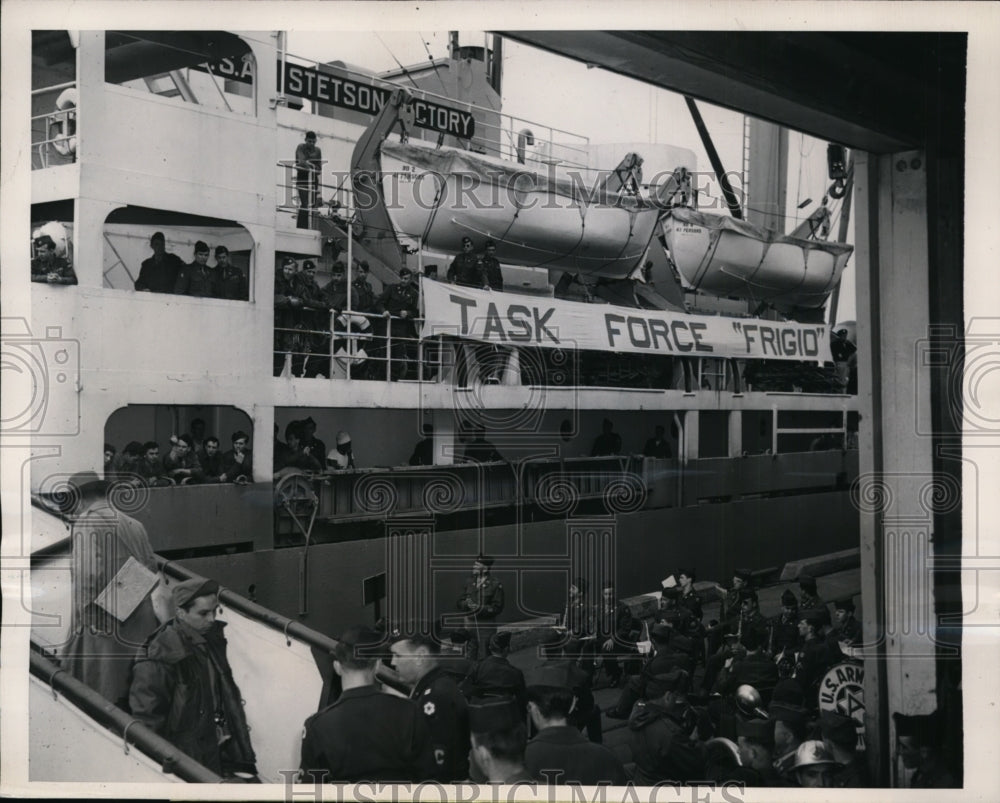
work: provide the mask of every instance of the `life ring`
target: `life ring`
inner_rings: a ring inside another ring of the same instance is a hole
[[[76,135],[76,120],[77,90],[71,87],[64,90],[58,97],[55,104],[55,113],[51,115],[52,119],[49,125],[49,133],[48,137],[57,153],[68,157],[75,156],[77,144]]]

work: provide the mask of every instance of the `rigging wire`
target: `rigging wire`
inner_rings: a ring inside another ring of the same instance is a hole
[[[420,89],[420,88],[414,80],[407,69],[403,66],[392,51],[377,32],[374,33],[376,37],[387,51],[399,68],[401,72],[410,82],[415,88]]]
[[[429,61],[442,88],[443,93],[446,97],[449,95],[448,90],[442,78],[429,48],[428,44],[425,40],[421,32],[418,31],[417,34],[427,54]]]

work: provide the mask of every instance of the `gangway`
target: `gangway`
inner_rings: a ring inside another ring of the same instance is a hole
[[[32,613],[29,768],[31,781],[156,782],[216,782],[221,779],[57,666],[69,638],[73,587],[71,575],[71,540],[65,518],[33,499],[31,531],[41,533],[43,550],[32,555],[31,607]],[[336,640],[264,607],[224,587],[219,592],[220,619],[227,623],[228,658],[243,698],[260,779],[266,783],[282,783],[299,765],[302,727],[304,720],[339,696],[340,684],[331,664]],[[200,577],[180,564],[157,557],[159,567],[169,583]],[[52,533],[60,534],[62,549],[54,549]]]

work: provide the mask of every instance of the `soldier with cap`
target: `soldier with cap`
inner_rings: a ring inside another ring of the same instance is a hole
[[[66,259],[57,255],[57,245],[51,236],[46,233],[34,239],[36,255],[31,261],[31,282],[65,285],[76,285],[78,281],[74,270]]]
[[[215,251],[218,297],[222,299],[248,301],[248,279],[241,269],[232,263],[229,250],[225,245],[217,245]]]
[[[511,664],[507,658],[510,649],[511,635],[509,631],[495,632],[489,640],[488,655],[470,672],[467,683],[468,693],[476,697],[495,696],[512,697],[521,705],[522,712],[527,704],[525,678],[522,671]]]
[[[469,712],[471,743],[470,757],[474,773],[482,776],[490,783],[510,784],[534,781],[525,766],[527,734],[523,707],[512,697],[495,697],[469,703]]]
[[[333,652],[333,667],[341,682],[342,693],[335,702],[305,721],[301,753],[302,782],[420,781],[431,777],[436,771],[427,721],[414,702],[380,690],[375,681],[375,674],[380,655],[378,648],[384,635],[369,627],[356,626],[344,631]]]
[[[776,772],[791,785],[795,780],[795,765],[798,748],[806,739],[809,723],[809,714],[802,704],[803,699],[801,689],[794,681],[787,680],[781,682],[775,687],[768,710],[768,717],[775,722],[775,754],[774,767]]]
[[[299,294],[299,284],[296,280],[298,266],[296,260],[290,256],[283,258],[279,269],[275,277],[274,292],[274,325],[275,329],[274,346],[274,376],[280,376],[283,370],[287,354],[291,354],[291,369],[293,377],[301,375],[305,359],[305,335],[302,331],[305,327],[302,317],[303,301]]]
[[[774,722],[768,719],[751,718],[739,721],[737,726],[739,751],[742,766],[750,771],[742,779],[749,787],[768,787],[783,786],[784,782],[773,766],[775,745]]]
[[[768,652],[777,657],[783,654],[790,654],[794,652],[798,642],[798,602],[793,592],[789,589],[785,589],[781,596],[781,612],[768,621]]]
[[[491,569],[495,559],[481,553],[473,562],[472,575],[467,581],[457,603],[458,610],[465,614],[465,627],[470,630],[473,642],[476,646],[476,658],[485,655],[490,639],[496,628],[495,621],[503,611],[505,603],[504,589],[501,583],[491,576]]]
[[[955,788],[957,785],[953,776],[942,761],[940,746],[942,742],[940,734],[941,726],[937,712],[925,715],[905,715],[894,711],[893,716],[896,731],[898,754],[906,770],[915,770],[910,781],[910,788],[931,789]]]
[[[677,600],[679,605],[689,610],[694,620],[700,625],[703,618],[703,613],[701,601],[694,588],[694,584],[696,580],[696,570],[691,567],[683,567],[678,570],[678,578],[679,594]]]
[[[817,586],[817,581],[812,576],[805,574],[801,574],[798,579],[800,590],[799,610],[801,614],[811,610],[821,611],[823,627],[830,627],[831,621],[828,608],[818,595]]]
[[[302,448],[322,462],[327,454],[327,449],[325,443],[315,435],[317,427],[315,420],[310,416],[305,419],[300,420],[302,435]]]
[[[571,715],[579,703],[566,667],[559,664],[549,664],[528,675],[528,714],[538,734],[529,741],[526,750],[526,766],[532,777],[554,784],[574,783],[584,785],[608,784],[625,785],[626,775],[621,760],[608,748],[588,740],[570,722]]]
[[[117,577],[129,585],[154,582],[157,569],[155,556],[143,524],[114,508],[108,498],[109,484],[93,472],[85,471],[70,476],[66,495],[74,506],[66,512],[72,517],[70,534],[72,545],[72,581],[73,585],[71,635],[61,660],[62,668],[119,707],[127,709],[130,666],[136,651],[169,613],[165,606],[157,610],[161,588],[147,589],[135,606],[114,611],[97,603],[102,593],[114,588]],[[139,564],[138,571],[130,572],[125,566],[131,562]]]
[[[184,267],[182,260],[175,254],[166,252],[165,247],[165,238],[163,232],[155,232],[150,239],[150,246],[153,251],[153,256],[148,258],[141,263],[139,274],[134,283],[134,290],[139,291],[148,291],[158,293],[173,293],[178,275]]]
[[[428,625],[417,625],[395,635],[391,647],[393,667],[404,682],[411,686],[410,698],[424,717],[429,729],[434,761],[434,770],[430,777],[444,783],[463,780],[468,777],[469,735],[468,705],[458,686],[443,665],[441,657],[441,643]]]
[[[830,785],[835,788],[863,788],[871,786],[867,765],[863,754],[857,750],[858,734],[857,722],[851,717],[832,711],[823,711],[820,716],[820,727],[824,745],[834,759],[841,767],[834,772]]]
[[[795,678],[804,690],[809,707],[814,710],[818,704],[817,695],[818,687],[824,673],[835,660],[831,655],[827,644],[823,637],[824,631],[824,611],[814,608],[799,612],[800,649],[795,671]]]
[[[242,695],[234,679],[227,655],[227,643],[224,633],[225,623],[216,619],[219,585],[213,580],[196,578],[173,584],[172,595],[176,611],[175,617],[160,627],[149,639],[135,659],[129,698],[132,715],[194,759],[223,777],[241,780],[256,780],[256,762],[243,709]]]
[[[215,268],[208,265],[208,260],[210,253],[209,246],[204,242],[199,240],[194,245],[194,260],[179,271],[173,292],[179,294],[210,298],[218,297],[218,278]]]
[[[321,149],[317,145],[317,134],[313,131],[306,131],[303,143],[298,144],[295,151],[296,184],[299,200],[299,207],[296,226],[300,229],[306,229],[310,227],[310,214],[319,207],[321,199],[319,190],[322,166],[323,162]]]
[[[828,637],[835,643],[831,646],[853,648],[859,646],[863,641],[861,624],[855,617],[855,606],[852,597],[848,596],[834,602],[834,625]]]
[[[474,254],[474,244],[470,237],[464,236],[462,240],[462,251],[456,255],[448,269],[446,276],[450,283],[473,288],[484,288],[485,282],[482,261]]]
[[[502,292],[504,289],[504,284],[501,266],[500,262],[496,258],[496,244],[493,240],[489,239],[485,243],[485,255],[480,259],[485,282],[485,289],[490,290],[494,290]]]
[[[690,689],[690,675],[682,669],[675,669],[670,672],[651,677],[645,689],[645,700],[636,703],[628,722],[630,746],[635,765],[632,780],[636,785],[649,786],[665,781],[676,783],[685,783],[704,778],[705,758],[703,746],[691,737],[695,722],[695,714],[688,704],[686,695]]]
[[[832,786],[831,776],[837,765],[822,741],[816,740],[804,741],[795,752],[793,766],[794,775],[798,786],[802,788],[828,788]]]
[[[381,310],[384,318],[388,319],[388,332],[392,339],[392,378],[398,380],[407,376],[412,358],[414,342],[417,333],[415,321],[419,314],[419,290],[413,279],[413,272],[404,266],[399,272],[400,282],[386,286],[376,302],[376,308]]]
[[[663,675],[679,669],[684,671],[690,676],[693,671],[694,663],[690,654],[691,642],[670,623],[662,622],[654,626],[649,633],[653,651],[637,677],[628,678],[616,705],[606,713],[609,718],[620,719],[628,719],[635,703],[646,695],[646,689],[652,678]]]

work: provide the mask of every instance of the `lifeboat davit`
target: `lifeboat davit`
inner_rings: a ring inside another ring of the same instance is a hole
[[[422,248],[443,253],[459,253],[463,236],[471,237],[479,249],[488,237],[497,243],[496,258],[503,264],[556,269],[623,279],[639,264],[656,230],[661,210],[628,194],[596,191],[577,183],[528,170],[524,166],[448,148],[433,148],[412,143],[381,143],[381,177],[387,208],[398,236],[420,241]]]
[[[783,313],[795,309],[816,309],[822,307],[837,284],[853,251],[853,245],[787,236],[729,217],[701,212],[687,208],[675,208],[663,217],[663,231],[670,254],[682,278],[690,287],[716,296],[745,298],[755,302],[767,303]]]

